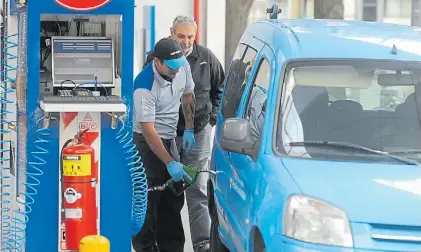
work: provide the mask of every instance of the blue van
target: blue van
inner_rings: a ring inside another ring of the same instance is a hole
[[[216,127],[210,167],[216,173],[209,178],[209,209],[212,217],[211,240],[211,251],[223,252],[228,251],[268,252],[283,251],[421,251],[421,128],[421,28],[378,23],[335,20],[288,20],[268,19],[250,25],[241,38],[228,71]]]

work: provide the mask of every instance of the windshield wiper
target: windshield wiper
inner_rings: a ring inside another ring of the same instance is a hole
[[[322,146],[335,147],[352,149],[366,152],[391,158],[404,163],[412,165],[420,165],[419,163],[413,160],[401,157],[396,156],[391,154],[390,153],[372,149],[357,145],[353,144],[340,142],[318,141],[303,141],[299,142],[292,142],[286,143],[286,145],[293,146]]]

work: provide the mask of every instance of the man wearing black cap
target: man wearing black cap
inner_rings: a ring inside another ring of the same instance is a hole
[[[171,153],[176,153],[177,147],[175,143],[177,126],[179,118],[179,108],[181,103],[185,119],[186,127],[183,136],[183,147],[189,150],[195,146],[194,129],[194,121],[195,101],[193,93],[195,84],[192,78],[190,67],[181,47],[178,42],[170,38],[164,38],[157,43],[152,54],[153,59],[141,72],[135,79],[134,88],[134,141],[140,154],[146,173],[149,187],[162,185],[170,178],[177,182],[187,175],[180,162],[175,161]],[[148,193],[148,207],[144,225],[139,234],[133,238],[133,247],[136,252],[183,252],[185,240],[181,216],[181,211],[184,204],[184,194],[177,196],[167,190],[162,192],[156,191]]]
[[[181,144],[184,139],[185,121],[183,117],[182,109],[180,107],[180,119],[178,124],[176,141],[180,155],[180,161],[186,165],[192,165],[201,171],[205,171],[209,169],[208,161],[211,153],[212,139],[212,128],[216,122],[216,117],[222,95],[225,75],[222,66],[215,55],[211,50],[196,43],[195,39],[197,31],[197,25],[194,17],[180,15],[175,18],[171,30],[171,37],[179,42],[188,61],[192,72],[192,77],[195,83],[195,88],[194,92],[196,99],[196,104],[194,132],[196,143],[195,148],[189,152],[183,149]],[[210,241],[211,221],[208,208],[207,184],[209,176],[208,173],[200,173],[197,177],[195,183],[188,187],[185,192],[188,209],[191,238],[193,246],[194,252],[208,252],[210,249]],[[146,65],[154,59],[149,55],[146,60]]]

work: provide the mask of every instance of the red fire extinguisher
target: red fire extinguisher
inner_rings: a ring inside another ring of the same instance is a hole
[[[95,162],[95,154],[94,149],[83,141],[83,135],[88,130],[84,130],[76,135],[73,139],[68,140],[63,146],[61,154],[61,178],[62,200],[62,209],[64,209],[66,244],[67,250],[79,250],[79,244],[82,238],[89,235],[94,235],[98,234],[97,225],[97,219],[98,215],[97,211],[96,188],[98,181],[98,169]]]

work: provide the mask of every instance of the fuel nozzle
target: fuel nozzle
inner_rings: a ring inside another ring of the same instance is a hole
[[[191,185],[192,184],[194,183],[198,174],[199,173],[197,168],[195,166],[191,165],[186,165],[183,167],[185,172],[189,175],[189,177],[185,176],[184,180]]]
[[[175,182],[174,183],[173,179],[169,179],[165,184],[159,186],[155,186],[148,188],[148,192],[159,191],[163,191],[167,189],[168,189],[173,192],[176,196],[180,196],[187,188],[195,182],[199,173],[209,173],[215,175],[217,174],[213,171],[209,170],[205,170],[199,171],[196,167],[192,165],[188,165],[183,167],[188,176],[185,176],[181,181]]]
[[[183,180],[179,181],[180,182],[175,182],[171,179],[166,182],[168,183],[166,183],[168,187],[174,194],[178,196],[182,194],[186,189],[196,181],[197,176],[199,172],[197,168],[195,166],[191,165],[185,165],[183,168],[185,171],[189,176],[190,177],[184,176]]]

